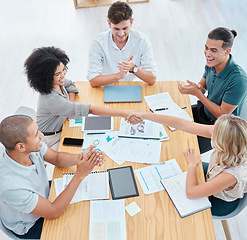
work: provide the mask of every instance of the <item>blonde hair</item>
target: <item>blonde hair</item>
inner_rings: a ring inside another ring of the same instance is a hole
[[[219,117],[215,123],[212,140],[211,142],[212,146],[215,150],[214,152],[214,156],[217,162],[223,167],[237,166],[241,164],[246,161],[247,157],[247,122],[239,117],[232,115],[223,115]]]

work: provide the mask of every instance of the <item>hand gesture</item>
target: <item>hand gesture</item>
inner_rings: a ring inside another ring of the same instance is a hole
[[[184,152],[185,157],[189,165],[195,166],[201,161],[201,157],[200,155],[198,156],[197,157],[196,152],[194,148],[193,150],[191,146],[190,148],[186,149],[188,150]]]
[[[91,172],[96,165],[100,165],[101,166],[103,162],[102,163],[102,158],[99,153],[100,152],[95,150],[92,148],[96,146],[91,145],[91,146],[87,148],[85,152],[79,155],[79,160],[77,164],[77,169],[76,173],[77,175],[78,173],[82,180],[83,179]]]
[[[134,68],[135,64],[133,63],[132,62],[133,56],[129,56],[131,57],[126,61],[125,61],[118,63],[118,67],[117,65],[118,69],[119,67],[120,73],[121,71],[126,73]]]
[[[132,111],[131,110],[127,111],[128,113],[128,115],[125,119],[127,122],[134,125],[142,121],[143,121],[143,117],[142,117],[141,113],[140,113],[136,111]]]
[[[198,92],[201,91],[199,86],[195,83],[188,80],[187,81],[188,84],[178,83],[178,89],[181,94],[190,94],[196,96],[197,96]]]

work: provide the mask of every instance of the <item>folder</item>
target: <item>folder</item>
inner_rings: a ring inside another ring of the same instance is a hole
[[[105,86],[104,89],[104,101],[105,103],[118,102],[142,102],[142,98],[141,87],[140,85],[122,85],[118,86]]]

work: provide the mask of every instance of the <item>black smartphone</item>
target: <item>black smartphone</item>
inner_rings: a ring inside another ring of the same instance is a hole
[[[81,147],[83,143],[83,139],[75,138],[64,138],[63,145],[68,146],[79,146]]]

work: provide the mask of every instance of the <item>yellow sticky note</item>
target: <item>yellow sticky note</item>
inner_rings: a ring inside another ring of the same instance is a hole
[[[140,207],[136,204],[137,203],[133,201],[133,202],[126,206],[125,209],[131,217],[132,217],[141,211]]]

